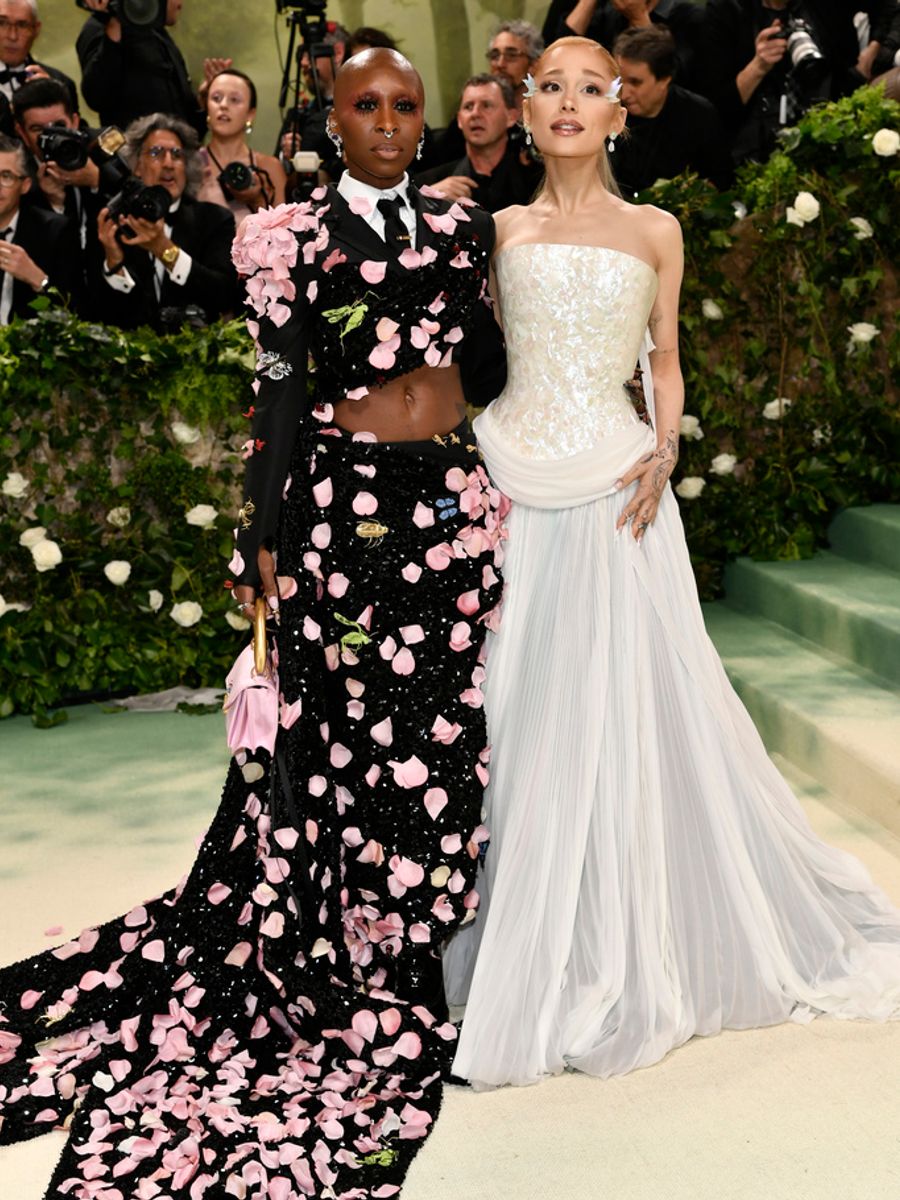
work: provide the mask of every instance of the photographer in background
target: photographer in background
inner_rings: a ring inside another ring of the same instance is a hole
[[[693,0],[552,0],[543,28],[543,36],[548,43],[559,37],[575,34],[589,37],[599,42],[611,53],[617,39],[627,30],[646,29],[662,24],[671,32],[676,44],[676,72],[674,78],[679,85],[697,90],[697,62],[702,40],[702,7]]]
[[[519,121],[515,93],[509,81],[500,75],[482,74],[471,77],[464,85],[456,118],[464,138],[465,154],[462,159],[416,174],[416,184],[429,184],[448,200],[471,199],[491,213],[514,204],[527,204],[535,192],[543,173],[541,167],[529,160],[523,162],[519,146],[510,140],[509,132]]]
[[[300,67],[306,89],[311,98],[307,104],[287,113],[279,137],[280,150],[285,160],[289,161],[298,150],[317,152],[330,179],[338,179],[343,169],[343,165],[326,133],[326,119],[332,108],[336,72],[348,55],[350,33],[342,26],[329,20],[326,33],[321,45],[330,49],[330,53],[316,56],[311,59],[307,48],[303,48]]]
[[[34,315],[28,306],[36,297],[56,287],[77,309],[82,298],[79,256],[74,228],[67,218],[31,207],[25,208],[21,203],[33,184],[27,169],[25,149],[14,139],[0,134],[0,324],[7,325],[15,317],[27,318]]]
[[[13,126],[11,106],[17,90],[32,80],[40,78],[54,78],[67,87],[72,110],[77,109],[78,103],[77,91],[74,82],[60,70],[35,61],[30,52],[41,30],[36,0],[0,0],[0,132],[13,136]]]
[[[98,235],[103,254],[97,286],[105,321],[127,329],[146,324],[158,329],[177,327],[187,321],[201,325],[238,310],[238,279],[231,261],[231,245],[236,228],[229,209],[194,199],[201,175],[197,136],[191,127],[177,118],[157,113],[134,122],[127,130],[124,155],[138,181],[151,191],[139,197],[141,210],[154,209],[161,190],[164,215],[152,219],[134,214],[135,202],[129,202],[123,214],[116,203],[99,211]]]
[[[80,231],[82,249],[86,244],[86,228],[89,221],[92,226],[99,206],[96,192],[99,181],[99,168],[88,156],[87,147],[90,135],[82,126],[78,113],[72,107],[68,89],[55,79],[38,78],[20,88],[13,101],[14,133],[23,143],[31,158],[30,166],[35,184],[27,193],[24,203],[69,217]]]
[[[247,139],[252,130],[257,106],[256,84],[246,74],[230,66],[212,77],[205,91],[209,141],[199,152],[203,168],[203,181],[198,195],[200,199],[229,207],[237,225],[243,217],[261,208],[274,206],[285,202],[286,173],[280,161],[273,156],[253,152]]]
[[[184,0],[158,0],[159,22],[151,25],[139,25],[128,19],[128,0],[76,0],[79,6],[92,12],[78,36],[76,47],[82,72],[81,90],[88,105],[99,113],[101,125],[116,125],[123,129],[134,120],[152,113],[165,112],[181,118],[202,137],[206,124],[205,114],[193,92],[184,59],[166,29],[175,26]]]
[[[730,186],[732,168],[725,131],[710,101],[672,82],[676,67],[676,45],[671,33],[662,26],[627,29],[615,42],[614,54],[619,66],[622,84],[620,100],[627,111],[627,136],[618,139],[609,163],[624,195],[636,195],[659,179],[671,179],[689,169],[721,188]]]
[[[772,152],[778,130],[795,122],[812,103],[844,96],[872,77],[872,69],[897,10],[897,0],[764,0],[709,0],[704,11],[704,92],[716,105],[731,135],[733,161],[763,160]],[[870,18],[871,42],[860,52],[853,18],[857,11],[864,11]]]

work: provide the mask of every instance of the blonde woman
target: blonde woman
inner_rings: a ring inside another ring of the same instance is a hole
[[[469,999],[453,1071],[480,1087],[531,1083],[569,1067],[605,1077],[653,1063],[694,1035],[827,1015],[879,1019],[900,1016],[900,915],[856,860],[819,842],[769,758],[706,636],[678,510],[668,482],[677,458],[683,386],[678,357],[678,302],[682,271],[682,233],[674,217],[651,206],[628,205],[612,191],[607,158],[624,126],[615,61],[596,42],[564,37],[537,62],[524,104],[524,122],[545,163],[546,185],[532,204],[499,212],[493,266],[510,362],[507,387],[475,424],[490,477],[512,500],[500,631],[489,640],[485,697],[492,756],[486,822],[493,835],[482,880],[479,920],[458,933],[444,962],[451,1002]],[[624,390],[649,328],[654,399],[655,423],[645,423]]]

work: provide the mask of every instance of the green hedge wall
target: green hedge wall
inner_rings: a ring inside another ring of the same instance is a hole
[[[38,300],[34,318],[0,330],[0,592],[0,716],[32,711],[38,723],[53,723],[51,711],[70,697],[220,683],[247,634],[224,587],[249,396],[252,349],[244,329],[236,323],[162,337],[88,325]],[[771,559],[804,557],[824,543],[828,522],[842,506],[900,498],[900,426],[896,394],[900,341],[896,326],[900,107],[872,88],[808,114],[765,167],[745,169],[733,194],[722,195],[694,177],[659,183],[642,197],[677,213],[685,233],[686,265],[682,313],[682,351],[687,400],[681,460],[675,479],[702,596],[718,595],[724,563],[738,553]]]

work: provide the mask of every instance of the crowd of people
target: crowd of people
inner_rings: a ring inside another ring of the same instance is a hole
[[[187,322],[204,323],[240,310],[242,295],[228,251],[237,226],[248,213],[308,194],[315,183],[339,180],[344,164],[327,128],[337,68],[364,47],[397,48],[389,32],[367,27],[351,32],[332,21],[314,50],[298,52],[305,99],[289,103],[273,154],[260,153],[250,142],[257,105],[256,84],[231,58],[206,58],[196,91],[172,31],[184,0],[158,0],[165,24],[134,25],[106,0],[82,0],[88,14],[77,40],[80,84],[32,54],[41,29],[36,0],[0,0],[0,324],[27,314],[36,294],[54,289],[83,316],[129,328],[146,324],[162,329]],[[818,101],[839,97],[874,79],[896,90],[900,59],[900,0],[619,0],[551,0],[542,29],[519,19],[502,22],[489,40],[483,71],[466,80],[453,118],[443,130],[426,129],[412,176],[450,199],[471,199],[491,212],[530,201],[543,176],[539,155],[526,142],[521,117],[525,79],[547,43],[570,34],[590,36],[616,55],[628,125],[612,159],[617,185],[626,198],[688,169],[726,189],[738,164],[767,157],[776,144],[778,131]],[[80,114],[79,88],[86,105],[99,115],[100,129],[90,128]],[[111,126],[123,136],[97,136]]]

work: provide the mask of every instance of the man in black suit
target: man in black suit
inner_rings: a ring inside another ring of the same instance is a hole
[[[448,199],[471,199],[491,213],[514,204],[528,204],[540,181],[542,170],[537,164],[523,158],[521,144],[510,139],[509,132],[516,124],[518,117],[515,92],[511,83],[503,76],[496,74],[482,74],[470,78],[464,85],[457,114],[457,121],[464,138],[466,153],[462,159],[419,173],[416,177],[417,184],[432,186]]]
[[[193,127],[201,137],[206,130],[206,118],[193,91],[184,59],[166,28],[137,27],[108,16],[109,0],[84,0],[85,6],[93,11],[78,36],[76,47],[82,72],[82,91],[87,104],[99,113],[101,125],[116,125],[123,129],[136,119],[157,112],[169,113],[179,117]],[[166,0],[165,26],[172,28],[176,23],[184,0]]]
[[[197,201],[191,194],[199,184],[201,174],[196,133],[184,121],[157,112],[134,123],[127,130],[126,156],[136,177],[147,187],[160,186],[170,194],[168,214],[155,222],[134,216],[111,219],[107,207],[100,210],[97,235],[104,254],[95,274],[95,291],[100,297],[102,318],[125,329],[146,325],[162,328],[193,320],[209,322],[238,310],[238,279],[231,261],[231,244],[235,233],[233,214],[224,206]]]
[[[37,296],[55,288],[77,303],[80,298],[80,272],[78,248],[74,226],[64,217],[23,207],[20,202],[32,185],[23,148],[13,139],[0,134],[0,324],[9,324],[14,317],[33,316],[28,304]]]
[[[0,0],[0,132],[9,136],[14,136],[12,109],[12,102],[17,90],[32,80],[40,78],[53,78],[61,82],[67,89],[72,110],[78,107],[77,91],[74,82],[61,71],[38,62],[32,57],[31,50],[41,30],[35,0]]]
[[[676,68],[676,45],[672,34],[661,26],[625,30],[615,42],[614,53],[620,68],[622,85],[620,98],[628,114],[626,136],[618,139],[610,163],[620,187],[625,195],[636,194],[649,187],[658,179],[671,179],[689,169],[723,189],[730,185],[732,174],[729,143],[724,127],[710,101],[674,83],[672,78]]]

